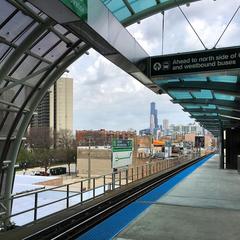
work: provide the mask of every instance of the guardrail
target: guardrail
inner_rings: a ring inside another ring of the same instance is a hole
[[[194,160],[199,157],[199,154],[196,153],[188,155],[184,155],[177,157],[164,160],[153,160],[147,164],[142,165],[125,169],[100,176],[94,177],[63,185],[35,191],[27,193],[14,195],[11,198],[12,206],[16,205],[25,198],[28,203],[28,207],[25,209],[18,212],[12,213],[10,217],[12,221],[16,221],[19,216],[25,217],[22,225],[38,220],[43,217],[78,204],[83,204],[86,202],[101,196],[109,192],[149,176],[175,167],[183,163]],[[46,212],[44,214],[44,208],[48,208]]]

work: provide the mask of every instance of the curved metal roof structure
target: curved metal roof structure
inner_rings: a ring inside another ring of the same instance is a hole
[[[78,37],[70,30],[63,25],[59,24],[26,0],[1,0],[0,13],[0,219],[0,224],[7,225],[9,220],[5,218],[9,214],[10,208],[10,204],[8,199],[11,194],[15,162],[21,142],[35,109],[48,90],[54,83],[64,72],[66,68],[88,50],[91,46]],[[192,86],[188,80],[184,81],[181,80],[171,81],[158,85],[173,97],[173,101],[179,103],[197,119],[204,117],[215,119],[216,115],[229,115],[229,111],[234,112],[233,116],[238,116],[239,107],[235,100],[235,91],[233,96],[230,94],[233,92],[232,87],[239,80],[230,76],[224,79],[222,86],[217,88],[214,83],[216,79],[195,79]],[[127,26],[159,12],[184,4],[188,4],[197,0],[101,0],[103,4],[107,7],[124,26]],[[178,88],[181,92],[186,91],[182,97],[178,98]],[[201,92],[194,92],[195,86],[198,90],[200,85]],[[198,95],[200,100],[194,98]],[[235,123],[234,119],[230,120]],[[191,91],[187,90],[191,87]]]

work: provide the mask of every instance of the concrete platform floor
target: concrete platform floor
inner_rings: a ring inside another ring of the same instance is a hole
[[[186,240],[218,240],[222,239],[231,240],[240,240],[240,175],[234,170],[219,170],[219,156],[215,155],[204,164],[187,177],[156,202],[143,202],[151,206],[114,238],[116,240],[153,240],[157,239]]]

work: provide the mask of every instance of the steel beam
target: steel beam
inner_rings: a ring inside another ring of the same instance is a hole
[[[50,64],[51,62],[48,60],[36,54],[29,50],[25,51],[26,54],[35,58],[43,62]],[[0,43],[4,43],[4,44],[8,45],[8,46],[13,48],[16,49],[18,48],[18,45],[15,44],[6,40],[5,38],[0,37]]]
[[[19,84],[27,86],[32,88],[36,85],[34,85],[30,83],[26,83],[26,81],[30,80],[30,79],[35,77],[45,72],[49,69],[50,69],[51,65],[48,66],[43,68],[25,77],[21,79],[15,79],[11,77],[7,76],[5,79],[5,80],[13,82],[12,83],[7,85],[7,86],[2,88],[1,90],[0,88],[0,93],[2,93],[7,90],[12,88]]]
[[[10,107],[12,107],[19,110],[21,107],[22,106],[19,106],[13,103],[0,99],[0,103],[6,105]],[[24,112],[29,112],[29,109],[25,108],[24,107]]]
[[[129,0],[123,0],[124,3],[128,9],[132,16],[133,14],[134,16],[135,12],[132,7],[128,1]]]
[[[204,105],[210,105],[208,104],[215,105],[221,107],[226,107],[236,109],[240,109],[240,103],[235,101],[222,100],[212,99],[172,99],[174,100],[170,100],[174,103],[182,104],[186,104],[193,105],[191,104]]]
[[[219,116],[210,116],[205,115],[201,116],[191,116],[189,117],[193,118],[197,120],[201,120],[199,121],[203,120],[207,120],[206,121],[210,120],[214,120],[218,121],[219,120]]]
[[[194,113],[198,113],[203,115],[209,113],[215,113],[228,116],[239,117],[240,119],[240,113],[238,112],[224,110],[212,109],[205,109],[199,108],[201,109],[185,109],[182,111],[187,112],[188,112],[194,116]]]
[[[228,83],[214,82],[192,81],[190,82],[168,83],[164,84],[159,84],[160,87],[167,91],[191,91],[210,90],[215,92],[213,93],[220,93],[222,94],[235,96],[239,97],[240,95],[240,84],[236,83]]]

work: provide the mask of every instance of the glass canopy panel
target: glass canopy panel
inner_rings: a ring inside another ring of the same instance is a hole
[[[216,113],[205,113],[205,116],[218,116],[218,114]]]
[[[61,56],[63,52],[67,51],[68,48],[67,47],[65,42],[60,42],[59,44],[50,51],[49,52],[49,53],[45,55],[45,59],[49,60],[49,61],[53,62]]]
[[[207,109],[216,109],[216,105],[210,105],[212,104],[208,105],[203,105],[200,107]]]
[[[191,113],[192,116],[204,116],[206,114],[202,113]]]
[[[151,7],[155,6],[157,4],[156,0],[129,0],[129,2],[134,11],[137,13]]]
[[[237,81],[237,76],[213,76],[209,77],[209,80],[215,82],[231,83],[236,83]]]
[[[13,72],[12,77],[17,78],[15,79],[20,79],[25,77],[29,74],[39,61],[39,60],[33,57],[29,56],[25,58],[25,59],[17,69]]]
[[[120,21],[124,20],[125,19],[130,16],[131,16],[131,15],[130,11],[126,8],[122,8],[124,9],[121,9],[118,11],[114,13],[115,17]]]
[[[59,37],[54,34],[55,33],[49,32],[51,33],[46,33],[48,34],[44,36],[44,38],[39,41],[39,39],[37,43],[37,44],[34,45],[31,50],[34,53],[41,56],[51,49],[56,43],[60,40]]]
[[[120,21],[125,19],[126,18],[131,16],[131,14],[124,2],[121,0],[116,1],[116,0],[113,1],[109,0],[102,0],[102,2],[106,5],[116,18]]]
[[[192,94],[195,98],[202,99],[211,99],[213,98],[212,94],[210,90],[200,90],[202,91],[197,92],[199,91],[194,92],[193,90]]]
[[[202,76],[196,76],[192,77],[184,77],[183,80],[187,82],[190,81],[201,81],[206,82],[207,80],[207,78]]]
[[[6,1],[1,1],[1,9],[0,20],[0,24],[10,15],[14,12],[15,8]]]
[[[170,96],[171,96],[175,99],[192,99],[192,97],[189,92],[177,91],[170,91],[168,92]]]
[[[5,38],[7,41],[11,41],[19,35],[33,20],[29,17],[25,15],[21,12],[19,12],[11,18],[11,20],[6,23],[0,30],[0,36]],[[2,11],[1,12],[2,14]]]
[[[19,37],[15,40],[14,39],[14,43],[17,45],[20,45],[27,36],[35,29],[38,24],[39,23],[35,23],[31,25],[30,23],[29,27],[22,33],[21,33]]]
[[[9,46],[4,44],[0,43],[0,61],[1,59],[6,52],[9,48]]]
[[[222,94],[218,93],[213,94],[215,95],[216,99],[220,100],[233,101],[235,100],[235,97],[230,95],[228,95]]]
[[[201,113],[200,112],[198,113],[191,113],[192,116],[217,116],[217,113],[203,113],[205,112]]]
[[[5,52],[3,56],[1,56],[0,63],[0,69],[2,66],[7,60],[14,51],[14,49],[13,48],[9,48],[9,50]]]
[[[21,106],[25,101],[28,96],[32,90],[32,88],[25,86],[24,87],[20,86],[19,89],[19,91],[16,91],[16,93],[15,98],[13,103],[14,103]],[[18,87],[17,85],[16,89]]]
[[[200,105],[188,104],[182,104],[183,107],[187,109],[199,109],[201,106]]]

